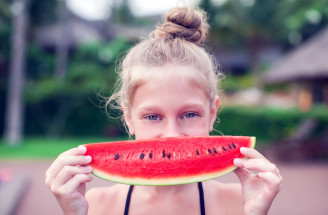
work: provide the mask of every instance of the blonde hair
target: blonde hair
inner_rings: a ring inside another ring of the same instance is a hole
[[[115,108],[119,109],[124,108],[128,109],[132,103],[134,94],[136,90],[144,80],[147,71],[143,70],[142,71],[135,69],[138,67],[161,67],[170,64],[184,66],[192,66],[196,68],[198,81],[207,92],[212,104],[218,94],[219,72],[213,58],[206,50],[203,45],[207,35],[209,27],[207,23],[206,13],[199,9],[173,8],[166,13],[165,18],[165,23],[158,25],[155,31],[151,33],[149,38],[143,40],[132,48],[123,59],[121,63],[119,72],[118,89],[106,102],[106,106],[110,105]]]

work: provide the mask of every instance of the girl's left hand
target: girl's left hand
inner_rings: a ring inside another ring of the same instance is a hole
[[[242,147],[240,150],[241,153],[250,158],[248,159],[235,158],[234,163],[238,168],[234,172],[238,177],[241,182],[244,204],[244,215],[262,215],[267,214],[271,205],[273,200],[281,188],[282,181],[282,177],[279,172],[278,168],[264,157],[264,156],[254,149]],[[256,171],[258,173],[253,173],[248,170]]]

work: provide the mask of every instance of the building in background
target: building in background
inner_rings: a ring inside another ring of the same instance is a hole
[[[263,77],[264,83],[275,84],[286,83],[294,85],[296,90],[296,100],[300,109],[305,111],[310,109],[315,104],[323,104],[328,105],[328,27],[292,51],[271,67]]]

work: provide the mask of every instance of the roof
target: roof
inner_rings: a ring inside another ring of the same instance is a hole
[[[271,67],[263,77],[263,81],[267,83],[276,83],[289,82],[309,80],[317,80],[328,79],[328,27],[311,38],[303,44],[298,47],[289,53]]]
[[[52,25],[48,25],[37,28],[35,32],[35,38],[38,42],[44,46],[51,47],[56,46],[57,42],[62,40],[64,36],[69,47],[76,46],[83,43],[90,42],[102,41],[107,40],[113,37],[113,32],[111,28],[106,21],[90,21],[84,20],[78,17],[72,15],[68,18],[63,27],[60,23],[56,23]]]

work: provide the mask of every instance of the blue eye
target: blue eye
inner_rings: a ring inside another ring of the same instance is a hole
[[[160,117],[159,116],[154,114],[150,114],[151,115],[147,115],[145,118],[152,121],[159,120],[160,120]]]
[[[185,113],[182,117],[183,118],[194,118],[194,117],[198,116],[198,114],[193,112],[189,112]]]

